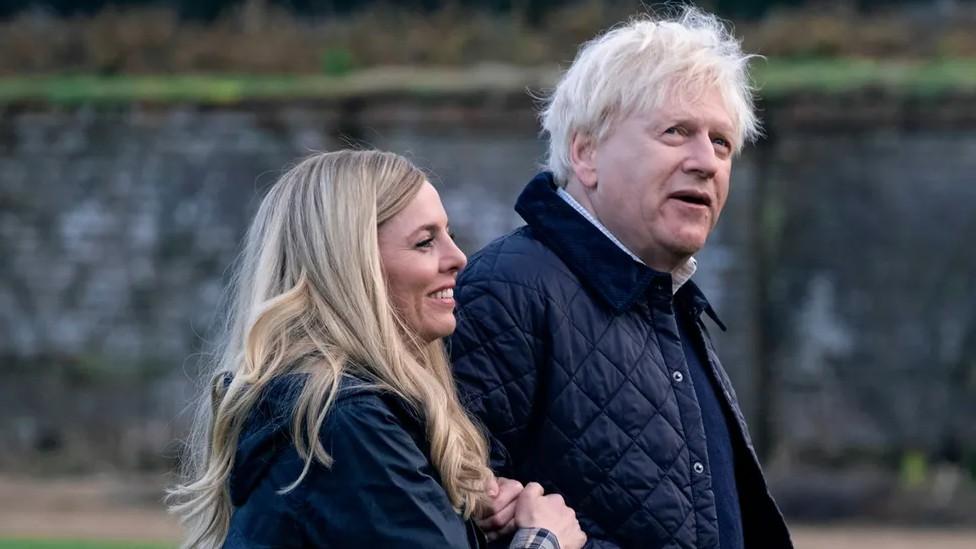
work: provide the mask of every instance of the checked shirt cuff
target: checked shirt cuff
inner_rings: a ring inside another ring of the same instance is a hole
[[[521,528],[516,533],[508,549],[559,549],[560,545],[555,535],[546,529],[542,528]]]

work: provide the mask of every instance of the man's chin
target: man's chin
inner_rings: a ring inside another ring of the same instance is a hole
[[[660,228],[662,229],[657,232],[658,242],[663,244],[670,250],[675,253],[681,253],[689,255],[696,253],[704,246],[712,228],[702,223],[673,223]]]
[[[706,239],[696,235],[696,236],[677,239],[671,242],[670,251],[674,257],[687,259],[697,253],[704,247]]]

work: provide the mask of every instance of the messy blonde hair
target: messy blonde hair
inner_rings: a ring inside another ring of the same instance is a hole
[[[328,467],[332,461],[317,437],[345,374],[353,375],[402,398],[425,419],[430,448],[430,458],[455,509],[467,516],[480,510],[485,501],[485,483],[489,476],[486,441],[459,404],[442,341],[422,342],[411,334],[394,311],[387,291],[378,245],[377,228],[408,205],[426,180],[422,172],[399,155],[375,151],[344,151],[311,155],[280,178],[265,197],[247,234],[245,248],[236,272],[223,346],[208,376],[213,382],[200,407],[185,464],[187,481],[170,492],[171,511],[179,515],[188,531],[185,547],[215,547],[224,543],[233,510],[228,491],[228,480],[243,425],[269,383],[281,375],[298,372],[307,376],[296,402],[291,426],[294,445],[306,463],[300,476],[282,491],[295,489],[315,462]]]
[[[743,53],[738,42],[722,22],[713,16],[689,5],[674,17],[640,16],[583,44],[573,63],[561,78],[552,94],[545,98],[541,118],[543,129],[549,136],[548,169],[553,172],[557,183],[564,187],[571,173],[570,150],[573,137],[578,134],[602,141],[621,120],[636,112],[648,112],[659,107],[669,98],[694,99],[714,89],[718,91],[734,126],[733,145],[737,153],[743,144],[759,135],[760,125],[754,111],[751,83],[748,74],[748,62],[756,56]]]

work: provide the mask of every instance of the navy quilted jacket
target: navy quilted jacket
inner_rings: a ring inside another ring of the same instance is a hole
[[[451,340],[452,361],[462,399],[491,433],[491,460],[498,475],[542,483],[546,490],[560,493],[575,510],[592,547],[718,548],[717,511],[709,474],[703,422],[693,385],[676,381],[675,370],[688,371],[675,320],[670,277],[633,261],[557,195],[550,174],[542,173],[529,183],[515,206],[527,224],[475,254],[457,283],[458,329]],[[737,477],[746,548],[792,548],[784,520],[769,494],[735,396],[709,340],[701,312],[718,321],[701,292],[689,281],[678,293],[689,301],[707,347],[710,370],[722,389],[721,396],[734,412],[733,441],[739,449]]]
[[[482,546],[484,540],[472,521],[465,521],[453,508],[428,457],[425,429],[421,420],[398,398],[345,380],[320,432],[322,444],[334,461],[330,469],[314,462],[303,481],[293,491],[283,494],[277,492],[300,476],[304,463],[291,441],[291,427],[294,402],[305,381],[302,375],[284,375],[271,383],[243,429],[229,482],[229,490],[234,509],[224,549],[241,549],[318,547],[364,549],[429,547],[463,549]]]

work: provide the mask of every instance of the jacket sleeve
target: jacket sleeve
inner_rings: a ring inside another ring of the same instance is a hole
[[[587,527],[593,523],[584,516],[580,511],[576,510],[577,519],[580,523],[584,532],[588,537],[586,544],[584,545],[584,549],[622,549],[616,542],[598,536],[602,535],[602,531],[600,534],[592,532],[592,529]]]
[[[377,548],[405,548],[426,547],[469,548],[464,521],[453,509],[428,459],[392,412],[377,398],[358,398],[354,401],[343,403],[332,410],[321,433],[321,439],[326,451],[334,460],[330,469],[315,463],[303,483],[306,496],[302,515],[308,545],[322,547]]]
[[[611,541],[603,539],[599,539],[590,537],[584,546],[584,549],[620,549],[621,546]]]
[[[527,435],[533,420],[537,389],[546,369],[544,340],[548,332],[544,325],[546,300],[538,290],[518,283],[500,281],[483,275],[487,269],[478,267],[475,271],[462,274],[456,293],[457,305],[457,328],[449,343],[452,365],[460,397],[466,408],[480,420],[488,432],[491,445],[491,466],[499,476],[513,476],[530,444]]]

